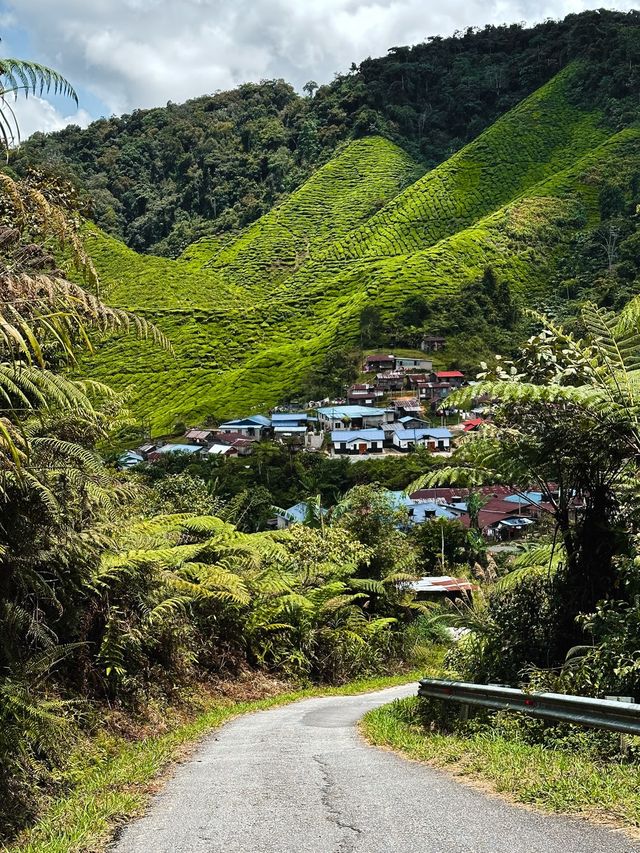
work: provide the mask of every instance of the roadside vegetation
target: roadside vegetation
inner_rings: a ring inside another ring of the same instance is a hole
[[[640,794],[638,790],[638,763],[620,756],[619,736],[600,733],[593,737],[576,726],[545,726],[531,719],[499,714],[465,723],[459,721],[454,707],[436,708],[415,697],[370,711],[363,719],[360,730],[372,744],[396,750],[408,758],[429,763],[516,802],[553,812],[577,816],[623,827],[640,838]],[[640,739],[635,739],[635,755],[640,754]]]
[[[637,485],[640,438],[640,411],[637,394],[640,371],[640,303],[634,298],[619,314],[585,303],[579,319],[581,337],[551,323],[531,339],[511,364],[496,360],[474,387],[455,392],[447,403],[462,406],[475,394],[492,401],[492,424],[463,443],[445,466],[424,476],[423,483],[478,485],[490,482],[508,482],[525,492],[533,486],[547,491],[548,532],[510,561],[507,573],[459,606],[451,620],[466,631],[445,656],[442,673],[448,678],[484,683],[504,683],[533,690],[592,696],[640,696],[640,560]],[[523,803],[615,821],[636,830],[640,829],[640,797],[638,786],[640,739],[569,725],[470,708],[468,721],[459,720],[455,704],[415,698],[371,712],[363,728],[372,741],[483,781]]]

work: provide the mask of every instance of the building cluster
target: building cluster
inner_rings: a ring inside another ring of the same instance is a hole
[[[414,408],[401,399],[386,408],[380,408],[356,405],[332,405],[318,408],[316,417],[305,412],[275,413],[270,416],[254,415],[225,422],[214,428],[192,428],[187,430],[179,442],[149,443],[124,453],[119,458],[119,467],[130,468],[142,462],[154,462],[166,454],[177,453],[224,456],[242,456],[252,453],[255,442],[268,439],[292,444],[303,450],[318,451],[324,448],[335,454],[364,454],[390,452],[404,452],[420,447],[435,451],[449,451],[453,435],[449,429],[437,427],[410,413]]]
[[[451,391],[461,386],[465,381],[464,374],[458,370],[433,370],[433,362],[428,358],[398,356],[391,354],[371,354],[364,359],[363,372],[371,377],[370,381],[353,384],[347,391],[347,404],[356,404],[373,405],[390,393],[408,391],[417,400],[420,406],[428,408],[433,411],[438,408]],[[444,338],[433,338],[433,344],[430,351],[436,351],[444,345]]]
[[[387,491],[388,501],[394,509],[401,511],[403,519],[398,526],[408,529],[432,520],[442,519],[459,522],[468,529],[474,525],[485,538],[491,541],[498,541],[515,538],[530,529],[544,513],[551,510],[553,498],[558,495],[551,485],[547,492],[537,491],[520,492],[507,486],[494,485],[473,489],[481,498],[482,506],[473,520],[469,512],[469,490],[460,488],[437,488],[421,489],[408,494],[403,491]],[[277,526],[282,529],[298,523],[304,523],[309,516],[307,504],[303,502],[287,509],[278,510]],[[321,509],[322,515],[331,515],[329,510]]]
[[[353,384],[348,390],[346,399],[334,402],[327,400],[308,406],[310,411],[293,412],[274,410],[269,416],[258,414],[231,420],[210,428],[195,427],[188,430],[178,443],[170,442],[147,444],[123,454],[119,460],[121,467],[132,467],[144,461],[153,462],[170,453],[206,454],[231,457],[251,454],[255,442],[267,439],[285,442],[309,451],[328,450],[331,454],[362,455],[404,452],[423,447],[435,452],[448,452],[454,435],[446,426],[434,427],[427,418],[440,406],[449,393],[465,383],[464,373],[457,370],[433,371],[433,361],[423,356],[400,356],[392,354],[367,355],[362,365],[363,379],[370,376],[372,380]],[[443,338],[424,338],[423,349],[438,351],[444,344]],[[483,421],[480,417],[463,423],[463,430],[476,429]]]

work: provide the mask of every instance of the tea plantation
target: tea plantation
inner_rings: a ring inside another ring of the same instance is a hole
[[[545,299],[556,260],[579,231],[598,220],[598,187],[633,165],[640,168],[640,130],[609,130],[599,111],[578,108],[569,98],[580,68],[567,68],[452,157],[425,175],[403,150],[383,138],[371,137],[351,142],[291,196],[235,238],[206,239],[189,247],[178,260],[139,255],[94,229],[88,242],[104,283],[108,300],[148,316],[172,339],[174,354],[157,351],[150,344],[120,340],[105,342],[96,356],[83,362],[83,371],[126,390],[133,413],[150,418],[154,433],[171,427],[178,419],[190,423],[260,411],[295,396],[328,347],[358,342],[360,312],[365,305],[375,304],[389,320],[410,295],[455,297],[460,285],[478,278],[489,264],[529,301]]]

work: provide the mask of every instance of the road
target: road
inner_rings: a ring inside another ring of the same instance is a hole
[[[609,853],[639,853],[640,845],[628,840],[621,833],[568,818],[546,815],[515,806],[462,784],[445,773],[364,744],[357,732],[356,721],[371,708],[415,692],[415,684],[359,696],[318,698],[238,718],[207,738],[188,762],[179,766],[161,794],[155,797],[147,814],[127,827],[113,849],[118,853],[361,853]]]

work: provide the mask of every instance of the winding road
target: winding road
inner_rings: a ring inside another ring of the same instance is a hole
[[[619,832],[568,818],[545,815],[512,805],[460,783],[447,774],[366,745],[357,733],[356,723],[369,709],[415,692],[414,684],[363,695],[309,699],[273,710],[240,717],[207,738],[188,762],[179,766],[146,815],[128,826],[112,849],[116,853],[415,853],[422,850],[431,853],[640,853],[640,845]]]

